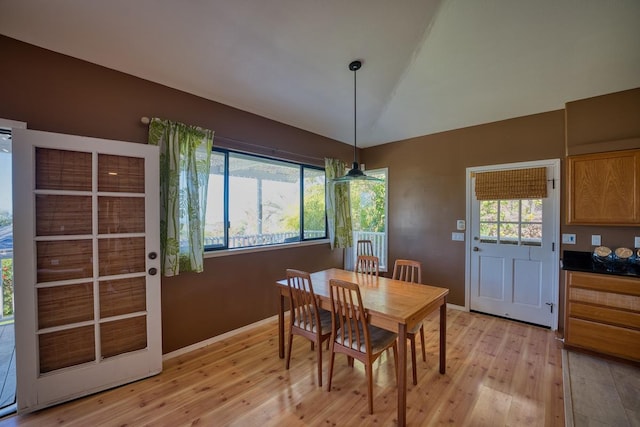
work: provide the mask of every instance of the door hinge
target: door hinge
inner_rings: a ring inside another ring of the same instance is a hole
[[[551,250],[552,248],[552,252],[555,252],[555,242],[552,242],[551,246],[552,244]]]

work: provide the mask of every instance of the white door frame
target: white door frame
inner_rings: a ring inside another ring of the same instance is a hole
[[[543,167],[550,167],[553,175],[554,187],[559,191],[554,191],[551,197],[557,213],[553,218],[552,235],[554,251],[552,270],[552,291],[553,303],[555,308],[552,319],[551,330],[557,330],[558,326],[559,298],[559,289],[560,215],[561,210],[560,201],[561,178],[560,159],[548,159],[543,160],[484,166],[472,167],[466,168],[466,222],[467,226],[465,232],[465,310],[470,311],[471,273],[471,259],[472,237],[470,233],[471,226],[471,210],[473,194],[472,177],[472,173],[484,172],[493,170],[526,168]]]

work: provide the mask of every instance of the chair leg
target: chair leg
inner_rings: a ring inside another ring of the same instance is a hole
[[[329,372],[328,373],[328,390],[326,391],[331,391],[332,377],[333,370],[334,366],[335,353],[333,351],[333,341],[331,344]]]
[[[318,341],[317,350],[317,354],[318,374],[318,383],[319,387],[322,387],[322,343]]]
[[[396,383],[397,385],[399,381],[398,378],[398,372],[399,374],[398,367],[398,352],[397,343],[394,343],[393,347],[394,363],[395,370],[396,374]]]
[[[289,330],[288,350],[287,352],[286,369],[288,370],[290,366],[290,361],[292,349],[293,334]]]
[[[424,328],[422,325],[420,328],[420,334],[422,353],[423,361],[426,362],[426,354],[425,345]]]
[[[372,361],[370,360],[369,359],[365,365],[366,374],[367,378],[367,389],[368,397],[369,413],[373,415],[373,401],[372,394],[373,390],[372,377]]]
[[[409,340],[410,340],[411,353],[412,369],[413,381],[413,385],[417,385],[417,376],[416,355],[415,338],[415,334],[412,334]]]

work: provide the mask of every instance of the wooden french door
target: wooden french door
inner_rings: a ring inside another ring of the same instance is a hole
[[[158,152],[155,146],[17,129],[13,133],[14,263],[18,412],[28,412],[159,373],[162,369],[160,302]]]

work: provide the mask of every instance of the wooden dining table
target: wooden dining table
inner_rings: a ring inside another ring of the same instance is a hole
[[[410,330],[438,308],[440,309],[440,339],[439,372],[444,375],[446,366],[446,300],[449,290],[441,287],[406,282],[378,276],[374,276],[334,268],[311,273],[311,279],[314,291],[323,309],[331,310],[329,284],[330,279],[345,280],[359,285],[364,305],[369,314],[370,324],[397,333],[399,341],[398,352],[398,400],[397,409],[399,426],[406,426],[407,359],[407,331]],[[285,299],[289,294],[287,281],[286,279],[275,282],[279,293],[279,357],[284,359],[284,321]]]

